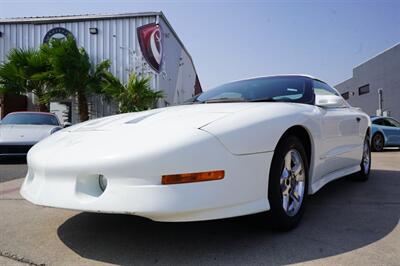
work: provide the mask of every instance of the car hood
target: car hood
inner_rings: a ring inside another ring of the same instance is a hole
[[[123,129],[142,129],[146,128],[154,130],[162,130],[168,128],[199,128],[221,118],[233,113],[257,106],[257,103],[214,103],[212,104],[195,104],[170,107],[150,110],[142,112],[123,114],[88,121],[68,128],[66,131],[72,132],[91,131],[113,131]]]
[[[61,130],[40,142],[29,151],[28,158],[28,163],[40,164],[47,161],[51,158],[53,168],[61,167],[66,164],[86,166],[109,165],[109,161],[122,162],[136,158],[142,160],[148,159],[157,162],[160,158],[174,154],[178,154],[180,150],[192,146],[193,152],[198,152],[210,141],[223,145],[222,140],[215,142],[219,138],[218,134],[213,134],[213,128],[208,128],[215,124],[223,123],[228,130],[233,127],[239,127],[242,123],[246,124],[248,120],[254,121],[253,117],[260,119],[260,110],[265,115],[273,116],[280,112],[295,112],[294,108],[289,108],[291,104],[285,103],[212,103],[208,104],[198,104],[169,107],[134,113],[123,114],[87,121]],[[236,142],[244,143],[250,140],[237,135]],[[230,121],[228,127],[224,121]],[[243,139],[247,141],[237,141]]]
[[[56,126],[48,125],[8,125],[2,124],[0,127],[0,142],[27,143],[35,143],[50,135],[51,131],[55,128],[57,128]]]
[[[178,152],[180,148],[197,143],[197,148],[214,136],[198,128],[219,120],[244,110],[256,107],[258,103],[232,103],[212,104],[198,104],[178,106],[156,109],[142,112],[123,114],[87,121],[61,130],[40,142],[29,151],[28,160],[34,160],[39,164],[51,158],[53,166],[62,166],[67,162],[71,164],[91,164],[96,165],[100,163],[107,165],[110,160],[126,160],[135,156],[142,158],[158,158],[164,155]]]

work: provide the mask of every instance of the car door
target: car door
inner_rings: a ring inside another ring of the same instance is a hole
[[[348,168],[359,165],[362,157],[362,146],[363,142],[362,137],[360,123],[368,123],[368,121],[362,121],[367,119],[359,114],[359,111],[349,107],[346,103],[339,107],[318,107],[321,115],[321,126],[322,150],[319,156],[321,161],[320,178],[339,170]],[[335,95],[340,96],[339,93],[328,85],[320,81],[314,80],[313,85],[313,89],[316,96],[321,95]]]
[[[384,118],[383,120],[382,129],[384,132],[386,136],[386,145],[389,146],[395,146],[400,145],[400,123],[397,121],[391,118]]]

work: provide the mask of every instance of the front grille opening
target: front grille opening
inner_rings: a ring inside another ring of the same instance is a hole
[[[33,145],[0,145],[0,154],[27,154],[30,149],[31,149]]]

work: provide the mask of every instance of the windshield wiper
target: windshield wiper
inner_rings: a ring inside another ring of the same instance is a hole
[[[269,98],[264,98],[254,99],[249,102],[277,102],[277,100],[267,97]]]
[[[203,103],[219,103],[236,102],[248,102],[250,101],[244,98],[218,98],[216,99],[211,99],[203,101]]]
[[[276,102],[278,101],[272,98],[267,98],[251,99],[251,100],[244,98],[231,98],[225,97],[223,98],[210,99],[203,101],[199,101],[201,100],[196,99],[186,102],[186,104],[203,103],[221,103],[240,102]]]

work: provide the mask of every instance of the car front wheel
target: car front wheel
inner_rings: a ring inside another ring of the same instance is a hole
[[[308,183],[308,163],[306,153],[303,145],[297,137],[293,136],[288,136],[279,143],[274,155],[271,166],[269,180],[269,189],[268,196],[271,208],[270,211],[273,225],[279,229],[284,230],[289,230],[297,226],[304,212],[306,200]]]
[[[357,173],[355,175],[355,179],[359,181],[364,181],[368,180],[371,167],[371,156],[370,139],[369,135],[366,135],[363,145],[363,152],[360,166],[361,170]]]

